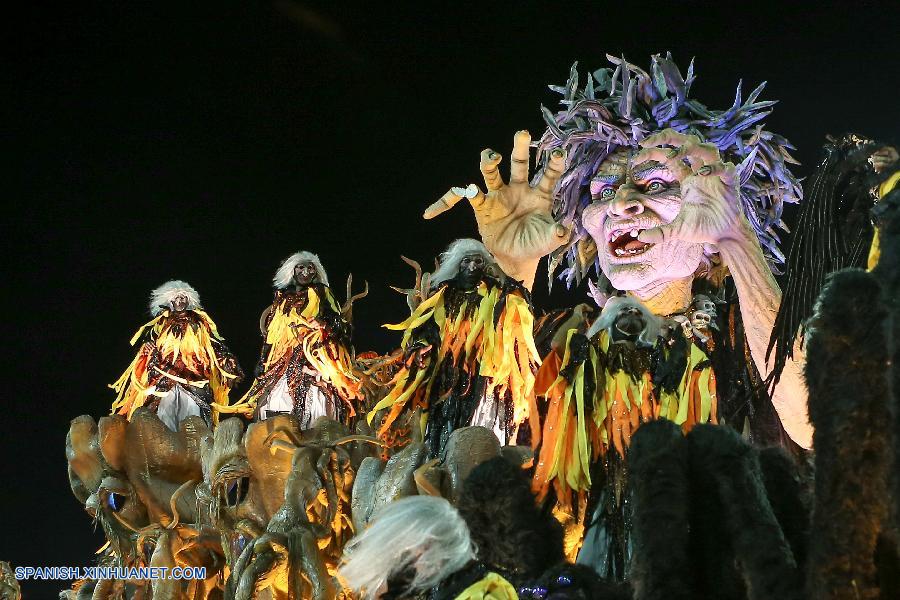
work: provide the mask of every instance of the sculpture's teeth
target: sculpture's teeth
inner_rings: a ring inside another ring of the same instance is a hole
[[[638,229],[635,229],[631,231],[631,237],[636,238],[638,237],[639,231]]]

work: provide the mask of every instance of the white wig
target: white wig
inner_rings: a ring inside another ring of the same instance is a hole
[[[438,268],[431,278],[431,286],[436,287],[442,283],[452,279],[457,275],[461,261],[466,255],[481,254],[485,260],[485,272],[495,278],[502,279],[504,275],[495,258],[480,241],[468,238],[456,239],[449,245],[446,251],[441,254]]]
[[[410,496],[385,505],[376,512],[369,527],[350,541],[344,549],[344,558],[338,574],[349,587],[359,593],[361,600],[373,600],[379,590],[391,576],[411,568],[415,571],[408,592],[430,589],[463,567],[475,557],[475,551],[466,523],[454,507],[444,498],[428,496]]]
[[[273,279],[275,289],[285,289],[289,287],[294,280],[294,269],[300,262],[311,262],[316,269],[318,281],[325,286],[329,286],[327,275],[321,262],[318,256],[310,252],[302,251],[294,254],[285,259],[277,271]]]
[[[622,309],[632,307],[640,309],[645,321],[645,326],[638,338],[637,342],[648,345],[654,345],[660,332],[661,320],[639,301],[631,296],[617,296],[609,299],[604,306],[599,317],[588,330],[587,337],[591,338],[603,329],[609,331],[611,336],[611,330]]]
[[[198,293],[192,286],[185,282],[180,280],[170,280],[152,291],[150,298],[149,308],[151,315],[156,316],[166,309],[172,309],[172,301],[178,296],[183,294],[188,300],[187,310],[194,310],[201,307]]]

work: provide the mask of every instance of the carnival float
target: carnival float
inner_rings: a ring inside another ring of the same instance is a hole
[[[410,311],[384,327],[395,333],[396,350],[384,356],[353,347],[353,306],[367,291],[333,291],[325,267],[311,248],[287,257],[273,275],[273,300],[259,318],[261,350],[257,364],[244,371],[198,291],[185,281],[168,281],[151,292],[148,321],[131,337],[135,357],[110,388],[111,414],[74,417],[64,444],[72,493],[107,537],[96,564],[120,567],[203,567],[204,579],[83,579],[61,594],[71,600],[413,599],[900,598],[898,549],[900,393],[898,350],[900,260],[896,149],[856,135],[828,139],[815,173],[802,184],[793,173],[792,144],[764,126],[774,102],[738,86],[732,106],[712,110],[691,95],[695,65],[682,72],[669,55],[654,55],[646,69],[610,55],[609,65],[587,74],[573,65],[555,111],[543,107],[544,133],[515,132],[508,161],[490,148],[479,157],[484,186],[462,182],[424,210],[425,220],[467,203],[477,223],[471,239],[450,240],[442,256],[408,258],[415,280],[403,292]],[[534,285],[577,285],[587,280],[591,297],[565,310],[546,311],[531,301]],[[788,248],[783,207],[798,203],[800,215]],[[550,281],[535,281],[539,261],[548,261]]]

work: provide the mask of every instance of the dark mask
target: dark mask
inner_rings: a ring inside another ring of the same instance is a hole
[[[480,254],[465,255],[460,261],[457,274],[454,279],[458,287],[462,289],[474,289],[479,283],[483,279],[485,267],[485,258]]]

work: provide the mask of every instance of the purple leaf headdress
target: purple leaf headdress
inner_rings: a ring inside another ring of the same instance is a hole
[[[649,135],[667,128],[698,136],[702,141],[715,144],[725,160],[735,164],[740,178],[740,196],[744,212],[757,235],[764,254],[774,272],[784,260],[778,230],[788,231],[781,218],[784,203],[797,203],[803,196],[797,179],[788,168],[788,164],[798,164],[788,152],[794,147],[783,137],[765,130],[761,122],[768,115],[776,101],[757,101],[766,83],[762,82],[743,102],[740,81],[733,105],[725,110],[712,110],[688,96],[695,77],[693,60],[684,78],[668,52],[665,57],[653,55],[649,74],[624,59],[606,55],[615,68],[605,68],[588,75],[584,86],[580,88],[576,62],[572,67],[566,85],[549,87],[562,95],[562,109],[555,114],[542,105],[543,115],[548,127],[538,144],[540,163],[545,166],[551,150],[563,146],[567,152],[567,167],[557,186],[554,207],[554,219],[574,230],[572,241],[551,256],[550,275],[565,261],[560,277],[569,286],[580,283],[597,264],[595,246],[581,223],[582,210],[592,202],[589,184],[598,167],[610,153],[621,147],[637,148],[640,141]]]

